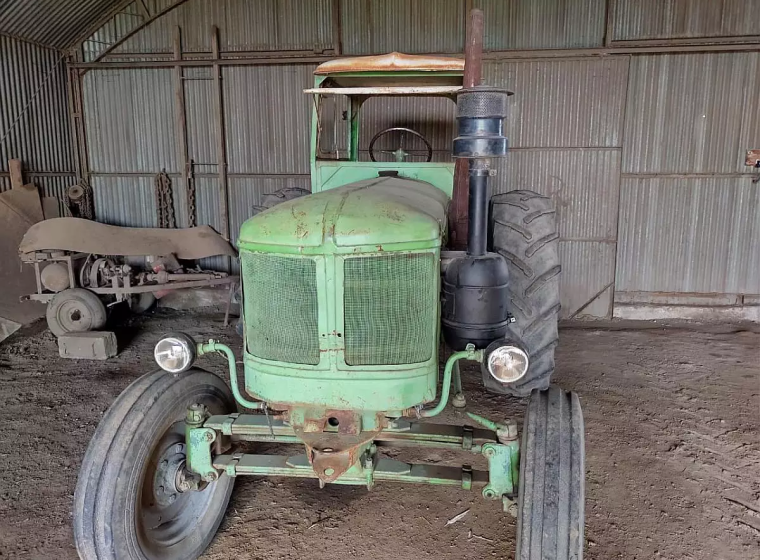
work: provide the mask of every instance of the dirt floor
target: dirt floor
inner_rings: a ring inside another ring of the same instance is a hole
[[[681,326],[674,328],[613,323],[605,326],[587,324],[562,330],[555,382],[580,394],[585,416],[587,461],[586,559],[760,559],[760,331],[756,328]],[[0,480],[0,558],[75,558],[71,527],[72,498],[80,460],[102,414],[123,388],[143,372],[153,369],[151,348],[161,333],[180,329],[198,337],[214,336],[240,347],[233,331],[222,327],[222,316],[159,311],[128,322],[116,330],[123,348],[118,357],[105,363],[58,359],[55,338],[41,325],[26,329],[0,345],[0,385],[3,397],[0,412],[0,463],[5,474]],[[368,493],[366,489],[336,486],[320,490],[315,481],[240,478],[220,532],[208,552],[207,558],[326,559],[346,558],[419,560],[424,559],[513,558],[515,521],[478,495],[455,489],[384,485]],[[465,378],[469,410],[492,417],[509,414],[521,418],[526,402],[485,394],[473,369]],[[447,452],[423,451],[416,458],[438,463],[453,459]],[[449,408],[441,418],[446,422],[464,422],[462,413]],[[204,358],[206,367],[223,374],[222,359]],[[459,522],[446,526],[448,519],[469,510]]]

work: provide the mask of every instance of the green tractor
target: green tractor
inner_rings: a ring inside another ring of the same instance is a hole
[[[463,59],[392,55],[327,61],[316,69],[314,87],[305,91],[314,98],[311,144],[312,194],[287,191],[271,198],[264,209],[243,224],[237,241],[243,282],[244,387],[239,387],[235,354],[218,341],[198,342],[183,334],[167,335],[154,347],[160,370],[134,381],[107,411],[86,452],[75,493],[74,524],[77,549],[83,559],[182,559],[199,557],[210,543],[224,515],[236,477],[244,475],[313,478],[315,483],[372,486],[388,482],[455,486],[475,491],[517,517],[517,559],[581,559],[584,546],[584,431],[578,396],[549,386],[557,337],[558,283],[557,232],[550,200],[530,191],[515,191],[489,198],[492,159],[506,155],[503,125],[509,92],[485,86],[463,87]],[[360,114],[366,100],[390,96],[444,97],[456,103],[458,130],[452,154],[464,164],[469,192],[467,251],[444,251],[449,235],[449,208],[454,190],[455,163],[436,160],[431,144],[415,130],[395,127],[378,132],[369,143],[369,152],[359,150]],[[530,398],[520,438],[514,420],[468,415],[478,427],[428,422],[449,404],[465,408],[459,365],[463,361],[478,363],[487,391]],[[488,469],[407,463],[387,457],[383,449],[404,446],[436,447],[483,456]],[[193,364],[205,354],[224,355],[229,365],[229,383]],[[298,445],[291,455],[254,454],[251,441]]]

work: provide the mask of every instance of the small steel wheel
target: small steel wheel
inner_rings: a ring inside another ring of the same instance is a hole
[[[196,403],[205,405],[211,414],[227,414],[236,411],[235,401],[227,385],[216,375],[196,368],[180,374],[172,374],[161,371],[145,375],[128,387],[117,399],[106,413],[90,443],[81,467],[74,499],[74,537],[79,556],[85,560],[173,560],[198,558],[211,542],[223,518],[233,487],[234,479],[222,474],[216,481],[193,488],[185,466],[185,415],[188,406]]]
[[[57,336],[72,332],[82,332],[100,329],[105,325],[107,317],[105,306],[96,294],[86,289],[78,288],[73,288],[60,291],[48,304],[46,312],[47,323],[51,332]]]
[[[546,390],[532,392],[525,418],[522,437],[519,484],[516,560],[581,560],[583,555],[584,536],[585,457],[583,416],[577,394],[553,386]]]
[[[156,303],[157,299],[153,292],[144,292],[132,295],[130,303],[130,308],[133,313],[138,314],[144,313],[151,309]]]

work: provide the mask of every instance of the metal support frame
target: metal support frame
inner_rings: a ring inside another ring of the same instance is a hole
[[[226,240],[230,241],[229,209],[229,191],[227,171],[227,150],[226,143],[222,75],[222,67],[216,62],[212,69],[216,102],[217,148],[217,168],[220,192],[220,204],[221,234]],[[212,54],[215,59],[219,59],[220,46],[219,41],[219,31],[216,26],[212,26]],[[228,266],[230,266],[230,259],[228,258]]]
[[[474,427],[412,422],[399,419],[389,421],[388,426],[373,440],[355,463],[333,483],[337,484],[366,486],[371,489],[375,482],[382,481],[403,483],[457,486],[467,490],[480,488],[483,498],[490,500],[503,500],[506,508],[512,504],[511,499],[515,496],[519,472],[519,444],[514,431],[501,431],[502,427],[515,423],[499,424],[482,419],[490,426],[498,427],[496,431]],[[242,453],[233,449],[213,457],[212,446],[219,438],[230,436],[236,441],[304,444],[293,427],[282,420],[263,414],[241,414],[217,415],[206,418],[200,405],[192,405],[188,408],[186,425],[187,457],[188,470],[201,476],[204,481],[212,481],[222,473],[232,477],[244,475],[279,476],[319,479],[306,454],[288,455],[271,455]],[[484,456],[488,460],[489,470],[474,470],[469,465],[451,466],[407,463],[377,456],[377,447],[431,447],[462,451]]]

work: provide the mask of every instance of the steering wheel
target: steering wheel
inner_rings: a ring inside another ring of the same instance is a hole
[[[377,140],[383,136],[395,132],[399,132],[409,134],[420,139],[426,145],[426,162],[432,161],[433,150],[431,145],[426,138],[416,131],[412,129],[404,127],[390,127],[379,132],[371,139],[368,150],[371,161],[376,162],[374,147]],[[378,152],[392,154],[397,162],[404,162],[407,156],[421,155],[422,150],[416,150],[404,151],[404,136],[402,135],[399,143],[399,147],[395,150],[378,150]]]

